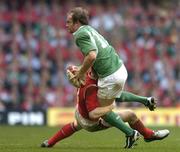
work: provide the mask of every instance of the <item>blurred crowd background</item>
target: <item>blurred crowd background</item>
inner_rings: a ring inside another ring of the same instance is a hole
[[[0,110],[19,109],[25,110],[46,109],[49,107],[67,107],[75,105],[75,97],[76,89],[69,84],[65,74],[65,68],[69,63],[79,65],[83,59],[81,53],[75,45],[72,37],[66,30],[66,15],[67,11],[76,6],[81,6],[87,8],[90,13],[90,24],[100,32],[115,48],[127,67],[128,73],[128,78],[125,89],[139,95],[148,96],[155,96],[158,100],[158,106],[167,107],[176,107],[180,106],[180,43],[179,39],[180,25],[180,1],[176,0],[112,0],[40,0],[1,0],[0,3]],[[136,103],[130,104],[124,103],[119,106],[129,106],[140,107],[141,105]]]

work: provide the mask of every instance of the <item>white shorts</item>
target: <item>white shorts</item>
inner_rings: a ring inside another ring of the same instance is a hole
[[[108,76],[103,78],[99,78],[98,81],[98,92],[97,96],[100,98],[105,99],[113,99],[117,97],[120,97],[122,91],[128,75],[127,72],[126,68],[125,67],[123,63],[120,68],[115,72],[112,74]]]

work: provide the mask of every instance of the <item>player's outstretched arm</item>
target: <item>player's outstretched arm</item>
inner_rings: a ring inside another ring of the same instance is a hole
[[[102,107],[98,107],[93,110],[89,112],[89,117],[92,119],[97,119],[109,112],[112,111],[113,107],[114,109],[114,105],[113,104],[108,106]]]
[[[84,76],[89,69],[91,67],[92,67],[96,58],[96,54],[97,55],[95,50],[91,50],[93,51],[90,51],[86,57],[85,56],[84,61],[79,70],[75,76],[75,78],[80,79],[80,80],[84,78]]]

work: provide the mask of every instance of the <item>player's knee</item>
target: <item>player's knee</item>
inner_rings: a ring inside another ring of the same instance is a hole
[[[73,121],[73,125],[76,129],[78,125],[78,124],[76,120]]]
[[[72,124],[75,130],[77,131],[82,129],[82,127],[78,124],[77,120],[74,120]]]
[[[137,117],[133,110],[128,110],[129,122],[133,122],[137,120]]]

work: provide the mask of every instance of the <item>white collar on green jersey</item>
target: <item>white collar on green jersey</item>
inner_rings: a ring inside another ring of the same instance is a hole
[[[82,28],[86,25],[83,25],[79,27],[73,34],[74,35]]]

